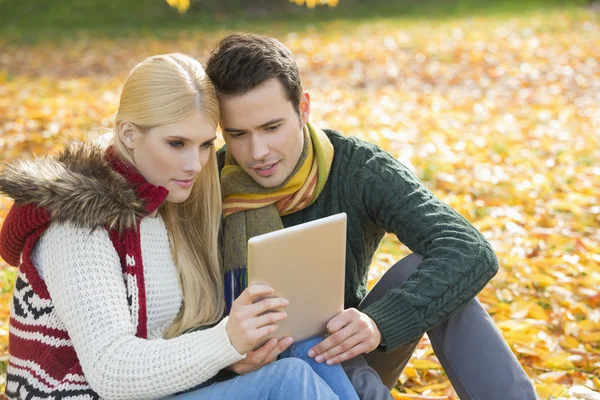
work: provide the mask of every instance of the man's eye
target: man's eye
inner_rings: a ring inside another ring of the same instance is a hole
[[[239,138],[245,135],[245,132],[239,132],[237,133],[230,133],[230,136],[233,138]]]
[[[281,125],[282,124],[277,124],[279,125],[268,126],[270,127],[264,128],[268,131],[274,131],[278,129]]]
[[[182,141],[168,141],[169,145],[174,148],[183,148],[184,146],[184,142]]]

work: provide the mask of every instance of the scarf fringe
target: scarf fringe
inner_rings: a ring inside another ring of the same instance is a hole
[[[245,266],[238,266],[230,270],[225,272],[224,277],[225,292],[226,310],[227,316],[231,309],[233,303],[239,296],[247,286],[248,282],[248,278],[247,269]]]

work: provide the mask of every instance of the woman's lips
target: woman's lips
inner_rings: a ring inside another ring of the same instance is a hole
[[[186,189],[189,188],[193,185],[194,181],[194,179],[190,179],[188,180],[173,180],[177,185],[181,187]]]

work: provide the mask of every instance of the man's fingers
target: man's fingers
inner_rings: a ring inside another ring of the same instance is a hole
[[[318,356],[328,351],[344,341],[355,333],[351,327],[352,326],[346,326],[346,327],[330,335],[325,339],[310,349],[308,353],[309,357],[315,357],[316,361]]]
[[[331,358],[326,361],[327,365],[335,365],[355,357],[358,355],[368,352],[368,345],[363,341],[346,351]]]
[[[326,326],[327,331],[330,335],[340,330],[357,318],[359,318],[359,316],[355,309],[346,309],[336,316],[329,320]]]
[[[347,314],[347,310],[341,311],[341,313],[329,320],[326,326],[327,332],[331,335],[327,337],[327,338],[311,348],[308,352],[308,357],[314,357],[328,350],[336,345],[344,339],[338,337],[341,335],[337,332],[349,323]]]
[[[381,334],[376,325],[371,318],[355,309],[348,309],[330,320],[326,326],[331,335],[308,351],[308,357],[314,357],[317,362],[327,362],[330,366],[355,357],[360,354],[367,353],[375,349],[381,341]]]
[[[335,356],[345,353],[349,351],[358,344],[363,342],[364,338],[358,333],[348,337],[343,341],[336,345],[330,349],[315,357],[315,361],[320,362],[318,363],[327,361]]]

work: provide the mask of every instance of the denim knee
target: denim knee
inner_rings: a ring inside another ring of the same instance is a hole
[[[279,381],[279,398],[291,398],[294,396],[299,399],[338,399],[330,388],[312,369],[309,364],[302,360],[297,358],[286,358],[277,361],[275,370]]]
[[[315,372],[311,369],[310,365],[301,359],[297,358],[285,358],[277,361],[278,371],[281,371],[281,375],[284,376],[288,374],[295,375],[299,377],[303,377],[312,375]]]

